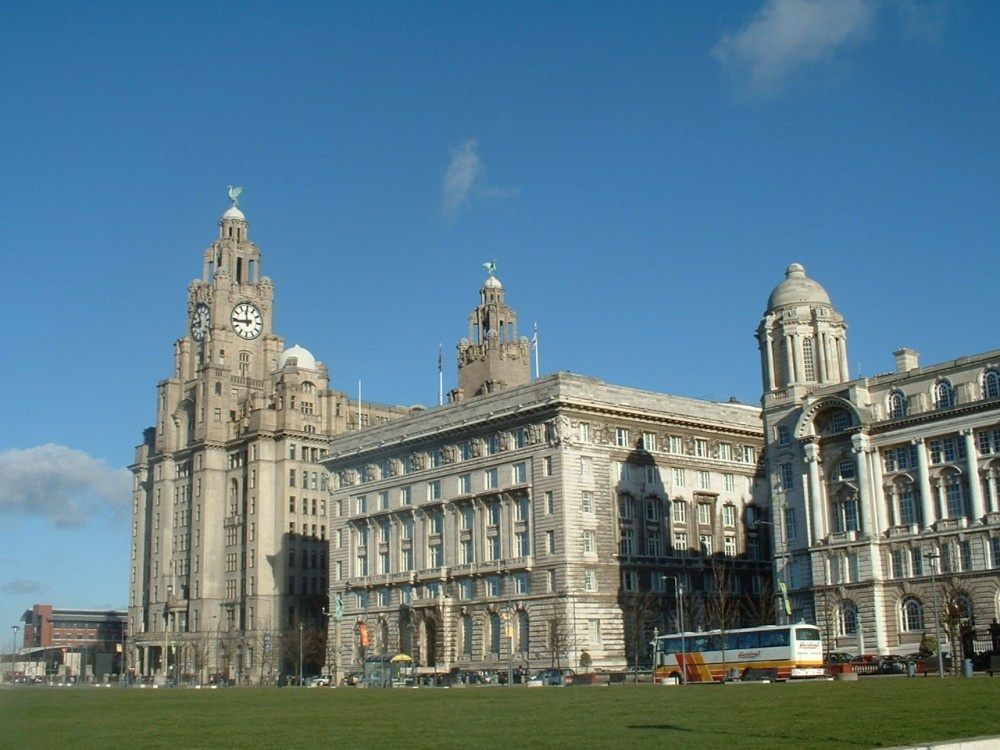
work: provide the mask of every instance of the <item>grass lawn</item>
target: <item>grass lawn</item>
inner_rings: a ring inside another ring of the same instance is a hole
[[[401,689],[247,688],[223,690],[17,687],[0,691],[0,748],[172,748],[407,748],[603,748],[607,747],[754,748],[869,748],[1000,733],[1000,679],[977,677],[973,679],[898,678],[848,682],[681,686],[630,685],[609,687]]]

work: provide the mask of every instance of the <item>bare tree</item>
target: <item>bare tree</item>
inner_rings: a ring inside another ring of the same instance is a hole
[[[733,590],[735,574],[732,569],[732,564],[721,558],[713,558],[711,576],[713,590],[707,595],[705,604],[709,627],[720,631],[720,646],[722,653],[724,679],[728,669],[726,650],[728,632],[739,625],[741,619],[740,600]]]
[[[646,651],[646,646],[652,639],[652,625],[659,621],[662,608],[660,597],[650,592],[634,592],[619,590],[618,603],[623,615],[626,663],[638,668]]]
[[[569,649],[576,644],[571,625],[563,610],[555,609],[548,622],[548,641],[547,645],[550,651],[552,667],[561,668],[563,655],[569,653]]]
[[[962,647],[962,636],[969,627],[972,614],[968,595],[957,576],[951,575],[942,580],[942,593],[940,619],[941,628],[951,650],[951,667],[954,674],[959,674],[960,664],[965,651]]]
[[[757,586],[758,593],[745,593],[742,597],[740,606],[746,616],[747,626],[774,624],[776,611],[776,593],[771,576],[758,575],[754,579],[759,582]]]

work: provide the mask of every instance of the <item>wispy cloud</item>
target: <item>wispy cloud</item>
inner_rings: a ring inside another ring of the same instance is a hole
[[[878,5],[875,0],[767,0],[745,27],[735,32],[725,34],[711,52],[728,70],[747,83],[751,94],[766,95],[775,93],[791,75],[809,66],[830,63],[841,49],[864,40],[870,36]]]
[[[68,527],[85,525],[92,516],[110,510],[117,513],[129,507],[131,478],[127,469],[115,469],[83,452],[59,445],[48,444],[37,447],[0,453],[0,516],[11,517],[21,515],[43,517],[53,526]]]
[[[49,589],[48,585],[41,582],[22,579],[16,579],[0,585],[0,593],[7,595],[12,595],[19,596],[31,594],[41,593]]]
[[[515,188],[503,188],[485,184],[485,168],[478,152],[478,144],[477,139],[471,138],[452,151],[451,158],[444,174],[442,186],[442,211],[446,216],[453,217],[469,204],[473,197],[494,199],[511,197],[517,195],[519,191]]]

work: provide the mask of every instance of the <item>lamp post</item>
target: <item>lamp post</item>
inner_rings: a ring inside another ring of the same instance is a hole
[[[11,668],[12,673],[16,671],[17,634],[19,630],[19,625],[13,625],[11,628],[13,633],[12,637]]]
[[[511,570],[509,568],[505,570],[507,581],[507,609],[506,614],[508,641],[509,639],[507,687],[513,686],[513,661],[514,639],[514,617],[512,597],[513,591],[513,579]]]
[[[686,684],[686,638],[684,632],[684,622],[683,605],[684,585],[678,576],[663,575],[663,579],[673,581],[675,592],[675,600],[678,616],[678,626],[680,631],[681,641],[681,652],[680,656],[681,672],[681,680],[682,684]]]
[[[298,625],[299,625],[299,684],[300,688],[304,684],[303,665],[303,632],[304,624],[300,618]]]
[[[168,641],[169,619],[169,607],[173,589],[172,585],[167,585],[166,590],[166,599],[164,603],[164,624],[163,645],[162,666],[164,682],[165,687],[169,686],[168,681]]]
[[[936,553],[932,552],[924,555],[931,568],[931,574],[935,613],[935,638],[937,642],[937,655],[939,678],[943,678],[944,674],[943,669],[943,664],[942,645],[940,635],[940,612],[938,600],[938,593],[936,577],[936,563],[940,556]]]

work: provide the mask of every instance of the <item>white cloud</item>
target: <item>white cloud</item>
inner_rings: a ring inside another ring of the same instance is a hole
[[[451,159],[445,172],[442,185],[442,210],[448,217],[454,217],[461,209],[467,205],[472,197],[495,199],[512,197],[520,192],[515,188],[504,188],[488,185],[484,183],[485,168],[478,154],[478,141],[470,137],[458,148],[452,151]]]
[[[751,92],[761,94],[773,93],[792,74],[809,65],[831,61],[839,49],[866,39],[871,31],[877,7],[875,0],[768,0],[743,29],[724,35],[712,51],[722,64],[740,77],[748,79]]]
[[[43,517],[53,526],[83,526],[93,516],[108,510],[120,512],[129,508],[131,477],[129,470],[109,468],[106,463],[83,452],[59,445],[48,444],[28,449],[8,451],[0,454],[0,515],[6,516],[25,515]]]
[[[8,595],[15,595],[20,596],[24,595],[41,593],[46,591],[50,588],[46,584],[36,581],[21,579],[17,579],[0,585],[0,593]]]

